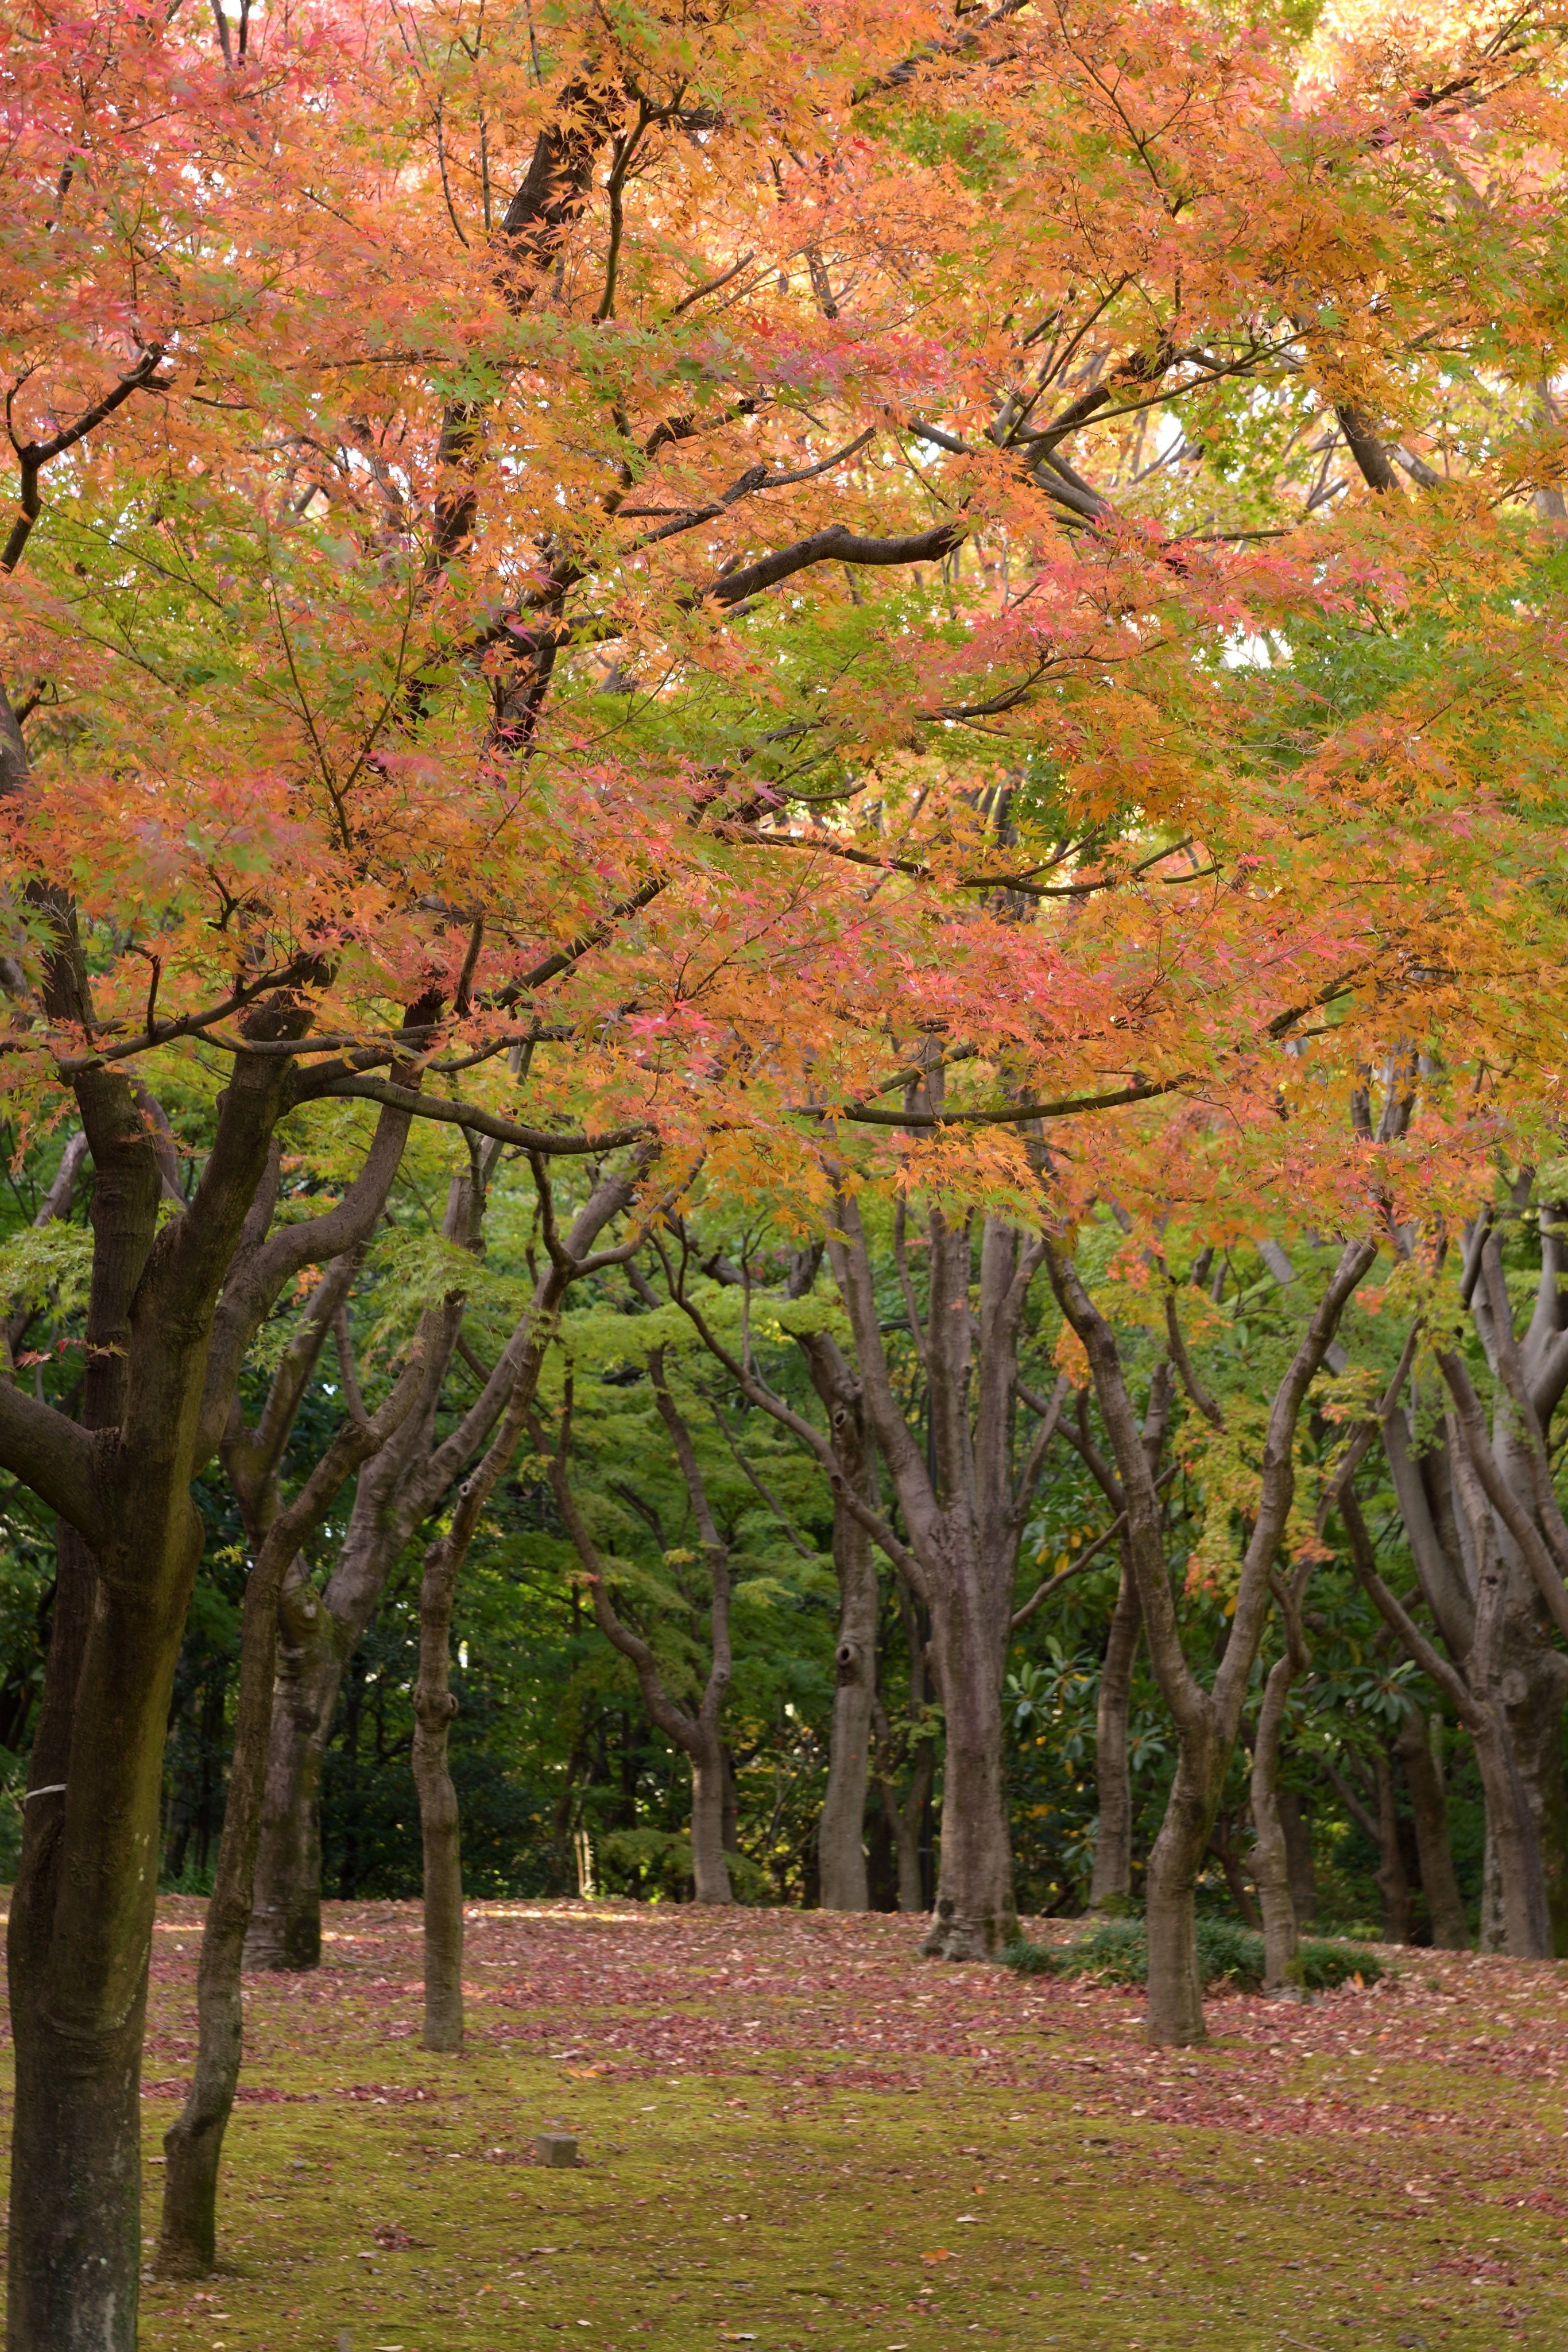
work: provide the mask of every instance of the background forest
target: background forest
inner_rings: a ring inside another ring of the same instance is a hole
[[[558,1398],[568,1361],[579,1391],[574,1454],[600,1545],[614,1560],[622,1613],[643,1632],[676,1702],[695,1706],[709,1670],[711,1597],[691,1500],[654,1403],[646,1357],[661,1347],[729,1563],[734,1670],[724,1705],[725,1837],[736,1900],[813,1905],[822,1898],[817,1833],[828,1787],[841,1612],[831,1484],[807,1449],[747,1397],[685,1320],[615,1268],[572,1295],[545,1388]],[[475,1895],[594,1893],[680,1901],[693,1895],[688,1759],[646,1712],[633,1667],[600,1632],[542,1461],[522,1450],[476,1533],[454,1608],[452,1774],[461,1804],[464,1883]],[[1328,1557],[1312,1582],[1311,1668],[1292,1692],[1280,1787],[1302,1918],[1401,1942],[1454,1939],[1453,1903],[1435,1917],[1421,1870],[1427,1836],[1447,1841],[1469,1935],[1480,1922],[1484,1809],[1468,1744],[1437,1687],[1399,1647],[1344,1560]],[[1097,1759],[1106,1729],[1124,1752],[1132,1804],[1131,1896],[1166,1806],[1175,1759],[1163,1704],[1141,1647],[1113,1712],[1103,1717],[1107,1643],[1122,1580],[1094,1407],[1077,1394],[1043,1459],[1019,1538],[1015,1609],[1047,1589],[1011,1637],[1005,1685],[1007,1800],[1019,1909],[1073,1916],[1091,1902],[1100,1802]],[[419,1801],[411,1769],[423,1529],[392,1559],[365,1631],[349,1656],[327,1734],[319,1784],[322,1889],[343,1899],[418,1895],[422,1883]],[[527,1172],[503,1161],[491,1182],[482,1266],[457,1265],[441,1235],[447,1169],[435,1150],[406,1156],[353,1293],[346,1326],[356,1375],[373,1397],[421,1310],[460,1279],[470,1300],[437,1426],[455,1426],[527,1300],[538,1265],[538,1203]],[[248,1552],[232,1492],[216,1466],[199,1489],[209,1534],[175,1679],[163,1781],[162,1885],[209,1892],[223,1813]],[[883,1558],[874,1581],[874,1705],[862,1827],[871,1906],[931,1908],[940,1822],[943,1721],[924,1654],[930,1625],[906,1580]],[[680,1228],[718,1328],[733,1345],[747,1326],[753,1361],[771,1390],[824,1425],[801,1339],[848,1333],[841,1309],[779,1224],[702,1207]],[[15,1293],[16,1341],[40,1383],[69,1381],[89,1183],[79,1176],[54,1229],[35,1225],[58,1154],[12,1171],[5,1266],[37,1286]],[[1213,1255],[1194,1352],[1206,1387],[1243,1420],[1258,1414],[1291,1330],[1287,1291],[1255,1249]],[[16,1806],[42,1675],[54,1574],[50,1531],[14,1484],[6,1499],[5,1694],[7,1789]],[[1184,1639],[1199,1654],[1224,1643],[1228,1596],[1188,1574],[1210,1533],[1212,1465],[1176,1447],[1164,1500],[1172,1576],[1183,1591]],[[879,1308],[902,1403],[917,1431],[929,1415],[911,1272],[923,1273],[918,1218],[887,1214],[870,1236]],[[1258,1924],[1246,1752],[1233,1763],[1201,1878],[1206,1907]],[[283,1475],[297,1486],[340,1409],[343,1367],[330,1349],[301,1402]],[[1383,1573],[1404,1591],[1415,1571],[1387,1480],[1364,1501]],[[1041,1282],[1033,1299],[1021,1374],[1050,1391],[1063,1320]],[[292,1301],[270,1325],[240,1391],[252,1420],[301,1313]],[[312,1578],[327,1581],[347,1528],[341,1512],[323,1522],[308,1550]],[[1280,1638],[1273,1635],[1251,1677],[1252,1722]],[[1132,1327],[1145,1378],[1159,1352],[1154,1331]],[[1363,1316],[1357,1339],[1375,1353],[1377,1324]]]

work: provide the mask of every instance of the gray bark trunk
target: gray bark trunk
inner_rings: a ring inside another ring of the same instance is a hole
[[[1098,1823],[1088,1907],[1108,1913],[1126,1910],[1131,1901],[1133,1813],[1128,1750],[1129,1704],[1134,1666],[1142,1627],[1135,1580],[1124,1546],[1121,1577],[1103,1660],[1096,1709],[1096,1769]]]
[[[319,1965],[321,1944],[320,1781],[327,1742],[348,1655],[344,1627],[301,1567],[281,1597],[275,1677],[252,1910],[244,1952],[246,1969],[306,1971]]]
[[[869,1907],[864,1829],[877,1683],[878,1578],[872,1536],[841,1495],[834,1497],[832,1548],[840,1600],[828,1782],[818,1830],[820,1902],[824,1910],[863,1911]],[[831,1338],[818,1334],[801,1342],[827,1419],[831,1442],[846,1481],[867,1501],[875,1504],[873,1472],[857,1381]]]
[[[423,1861],[423,2048],[441,2053],[460,2051],[464,2034],[463,1967],[464,1908],[458,1801],[448,1762],[449,1732],[458,1702],[449,1689],[450,1634],[457,1567],[444,1539],[428,1548],[421,1590],[421,1641],[419,1675],[415,1692],[412,1769],[419,1804]]]
[[[1266,1684],[1254,1742],[1249,1793],[1256,1837],[1250,1859],[1260,1909],[1265,1948],[1264,1991],[1281,1994],[1298,1984],[1299,1923],[1291,1881],[1290,1853],[1281,1807],[1278,1782],[1284,1715],[1299,1664],[1289,1650],[1270,1669]]]
[[[973,1237],[969,1223],[954,1223],[934,1206],[927,1220],[927,1304],[923,1324],[904,1261],[902,1223],[894,1239],[914,1343],[926,1372],[930,1444],[917,1441],[890,1376],[865,1241],[853,1200],[840,1198],[827,1251],[850,1319],[866,1409],[908,1529],[907,1549],[888,1534],[878,1538],[916,1589],[931,1615],[930,1657],[944,1717],[940,1865],[934,1922],[921,1948],[929,1956],[961,1960],[988,1958],[1016,1932],[1009,1834],[1004,1800],[1002,1680],[1009,1641],[1019,1535],[1054,1414],[1047,1418],[1020,1470],[1013,1463],[1012,1422],[1023,1308],[1044,1249],[1000,1219],[988,1216],[979,1224],[978,1284],[972,1283]]]
[[[951,1605],[950,1589],[939,1582],[932,1591],[931,1658],[943,1704],[944,1744],[940,1872],[934,1924],[921,1948],[927,1956],[957,1961],[988,1958],[1018,1932],[1004,1786],[1001,1671],[995,1628],[976,1621],[978,1612]]]
[[[693,1752],[689,1758],[692,1781],[691,1842],[695,1898],[699,1905],[728,1905],[733,1899],[724,1834],[725,1777],[724,1759],[716,1739]]]

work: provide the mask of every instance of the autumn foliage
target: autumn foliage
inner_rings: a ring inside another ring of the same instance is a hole
[[[1070,1258],[1075,1234],[1114,1213],[1134,1324],[1201,1245],[1336,1238],[1347,1298],[1382,1250],[1393,1303],[1424,1315],[1450,1240],[1494,1179],[1556,1153],[1563,957],[1563,91],[1548,13],[1019,1],[790,0],[658,9],[456,0],[68,8],[28,0],[0,25],[6,147],[0,329],[16,510],[0,562],[3,1102],[21,1153],[80,1116],[99,1170],[87,1402],[5,1390],[0,1457],[76,1530],[81,1593],[135,1586],[159,1636],[128,1677],[148,1752],[194,1567],[189,1486],[224,1432],[240,1360],[284,1281],[363,1243],[412,1118],[467,1138],[477,1190],[496,1147],[631,1171],[604,1215],[645,1239],[695,1201],[765,1208],[803,1237],[893,1195],[1049,1237],[1071,1381],[1119,1378]],[[1281,1489],[1253,1570],[1260,1639],[1276,1540],[1301,1553],[1293,1418],[1333,1340],[1330,1316],[1275,1400]],[[102,1949],[81,1981],[92,2032],[129,2035],[124,1955]],[[110,1656],[98,1619],[53,1680],[61,1738]],[[156,1098],[175,1083],[209,1105],[210,1144],[181,1172]],[[169,1530],[160,1566],[105,1567],[128,1515]],[[322,1227],[266,1237],[280,1167]],[[76,1814],[59,1849],[30,1820],[23,1876],[55,1888]],[[155,1505],[138,1414],[169,1439]],[[152,1157],[182,1212],[160,1227]],[[67,1920],[58,1888],[25,1914]]]

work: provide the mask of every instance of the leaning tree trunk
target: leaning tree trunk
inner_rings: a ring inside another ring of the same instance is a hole
[[[308,1582],[286,1586],[281,1608],[278,1668],[252,1925],[244,1958],[248,1968],[314,1969],[320,1958],[320,1786],[323,1762],[342,1675],[371,1618],[389,1574],[420,1524],[437,1506],[490,1433],[514,1391],[519,1370],[533,1360],[581,1258],[609,1222],[631,1204],[639,1171],[602,1175],[572,1223],[562,1257],[541,1272],[528,1306],[476,1402],[439,1445],[432,1437],[441,1385],[461,1329],[462,1300],[456,1292],[421,1318],[419,1338],[427,1370],[425,1395],[395,1440],[360,1481],[347,1537],[324,1593]],[[454,1181],[444,1220],[444,1238],[476,1247],[480,1202],[465,1177]]]
[[[1376,1257],[1370,1244],[1347,1244],[1270,1402],[1255,1513],[1241,1564],[1228,1639],[1210,1691],[1198,1683],[1185,1655],[1167,1567],[1158,1490],[1113,1334],[1088,1295],[1075,1266],[1051,1245],[1051,1280],[1063,1312],[1084,1345],[1125,1502],[1128,1553],[1136,1573],[1151,1663],[1172,1716],[1177,1744],[1177,1765],[1165,1818],[1150,1858],[1147,1882],[1148,2032],[1152,2043],[1187,2044],[1205,2039],[1196,1937],[1196,1894],[1270,1607],[1270,1579],[1294,1495],[1293,1449],[1300,1413],[1349,1297]],[[1223,1426],[1224,1415],[1196,1382],[1188,1365],[1183,1379],[1207,1417]],[[1172,1317],[1173,1346],[1180,1329]]]
[[[1129,1707],[1133,1672],[1142,1625],[1135,1581],[1124,1548],[1120,1580],[1103,1664],[1096,1709],[1096,1772],[1098,1823],[1089,1898],[1090,1910],[1112,1913],[1126,1910],[1131,1902],[1133,1810],[1128,1754]]]
[[[1211,1830],[1223,1788],[1228,1753],[1218,1741],[1192,1731],[1181,1742],[1176,1770],[1164,1820],[1149,1858],[1145,1908],[1148,1956],[1148,2038],[1152,2043],[1182,2046],[1201,2042],[1207,2038],[1202,2006],[1203,1985],[1197,1953],[1196,1888],[1207,1858]]]
[[[183,2112],[164,2136],[166,2169],[157,2268],[166,2276],[208,2276],[215,2265],[217,2187],[224,2138],[238,2081],[243,2042],[242,1958],[249,1914],[270,1727],[277,1602],[287,1566],[330,1506],[346,1477],[381,1445],[413,1403],[419,1375],[406,1374],[373,1420],[351,1424],[338,1434],[294,1501],[269,1527],[246,1586],[242,1618],[240,1675],[229,1782],[214,1880],[204,1927],[198,1977],[198,2049],[193,2078]]]
[[[1396,1745],[1411,1794],[1419,1868],[1433,1946],[1438,1949],[1467,1950],[1469,1941],[1467,1918],[1453,1862],[1443,1776],[1431,1743],[1433,1728],[1440,1724],[1441,1717],[1427,1718],[1417,1713],[1403,1727]]]

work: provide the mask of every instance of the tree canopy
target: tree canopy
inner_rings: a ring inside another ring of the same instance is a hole
[[[1521,1955],[1568,1949],[1568,1542],[1552,1423],[1568,1380],[1563,1139],[1564,141],[1559,27],[1547,12],[1160,0],[846,0],[636,8],[591,0],[28,4],[1,26],[8,141],[0,325],[16,510],[0,557],[4,1229],[4,1741],[22,1805],[9,1957],[19,2072],[9,2287],[13,2346],[133,2342],[138,2252],[132,2156],[148,1934],[159,1869],[209,1883],[200,2059],[171,2151],[161,2263],[211,2267],[222,2140],[241,2059],[240,1966],[315,1960],[321,1891],[423,1887],[428,2045],[462,2042],[462,1882],[930,1911],[925,1949],[957,1961],[1017,1952],[1018,1911],[1145,1908],[1153,2036],[1202,2038],[1199,1904],[1228,1901],[1261,1927],[1269,1988],[1295,1987],[1314,1868],[1351,1925],[1375,1888],[1390,1934],[1479,1935]]]

